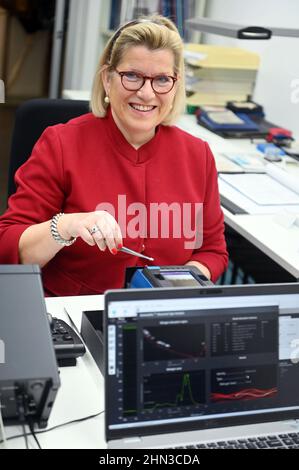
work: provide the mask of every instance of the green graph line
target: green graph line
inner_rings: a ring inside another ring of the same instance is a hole
[[[190,399],[190,400],[193,405],[199,405],[199,403],[195,401],[193,397],[190,380],[190,375],[191,374],[187,373],[183,375],[183,379],[181,389],[179,393],[177,394],[176,399],[174,403],[157,403],[154,407],[150,408],[148,408],[153,410],[157,408],[164,407],[177,407],[180,403],[184,401],[185,391],[187,388]]]
[[[130,330],[135,330],[137,329],[136,325],[124,325],[123,328],[123,330],[127,331]]]

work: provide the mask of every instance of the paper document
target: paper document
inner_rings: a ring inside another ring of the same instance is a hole
[[[291,173],[277,166],[272,164],[268,164],[266,167],[267,174],[277,181],[279,182],[286,187],[299,194],[299,183],[298,176]]]
[[[224,154],[216,152],[214,152],[214,155],[216,164],[216,168],[218,173],[240,173],[241,170],[242,172],[242,168],[231,160],[227,158]]]
[[[225,202],[223,202],[224,207],[227,207],[228,210],[235,213],[235,209],[233,208],[239,208],[241,212],[236,212],[237,213],[242,213],[244,210],[246,214],[254,215],[268,215],[270,214],[277,215],[282,213],[293,214],[297,217],[299,214],[299,204],[289,205],[291,204],[279,205],[260,205],[256,203],[240,192],[228,183],[222,179],[222,175],[219,175],[218,181],[219,189],[221,195],[222,201],[232,201],[232,205],[225,206]]]
[[[266,173],[266,163],[262,156],[258,153],[236,152],[222,152],[223,155],[230,160],[239,166],[246,172],[257,172]]]
[[[267,174],[249,174],[221,174],[220,178],[249,199],[259,205],[277,206],[282,205],[299,205],[299,195],[276,180]]]
[[[215,122],[217,124],[244,124],[244,121],[231,111],[227,110],[223,112],[212,112],[208,113],[208,118]]]

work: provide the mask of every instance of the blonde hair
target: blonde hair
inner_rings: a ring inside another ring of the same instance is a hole
[[[98,117],[105,117],[108,105],[104,100],[106,94],[103,83],[102,75],[102,71],[106,68],[112,69],[117,67],[126,51],[131,47],[138,46],[145,46],[150,50],[167,49],[173,52],[174,58],[174,72],[179,78],[172,108],[162,124],[167,125],[171,125],[184,110],[185,106],[185,80],[183,50],[183,42],[176,27],[172,21],[162,16],[157,15],[138,19],[126,24],[117,30],[106,45],[96,70],[92,90],[90,106],[94,115]]]

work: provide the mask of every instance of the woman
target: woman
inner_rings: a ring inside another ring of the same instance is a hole
[[[154,265],[175,265],[193,264],[200,268],[206,276],[214,280],[226,269],[227,255],[223,231],[223,215],[220,208],[216,173],[213,156],[207,144],[171,125],[183,109],[184,91],[183,44],[175,26],[170,20],[159,16],[131,22],[119,29],[107,44],[99,64],[94,81],[91,104],[92,112],[60,125],[47,128],[34,147],[31,157],[16,173],[17,192],[10,198],[8,211],[0,218],[0,263],[37,263],[42,267],[44,288],[47,295],[71,295],[101,293],[108,288],[123,287],[125,267],[145,265],[144,260],[119,251],[122,245],[154,258]]]

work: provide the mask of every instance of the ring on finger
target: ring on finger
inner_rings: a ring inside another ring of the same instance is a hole
[[[95,224],[89,231],[91,235],[93,235],[97,232],[100,231],[100,228]]]

